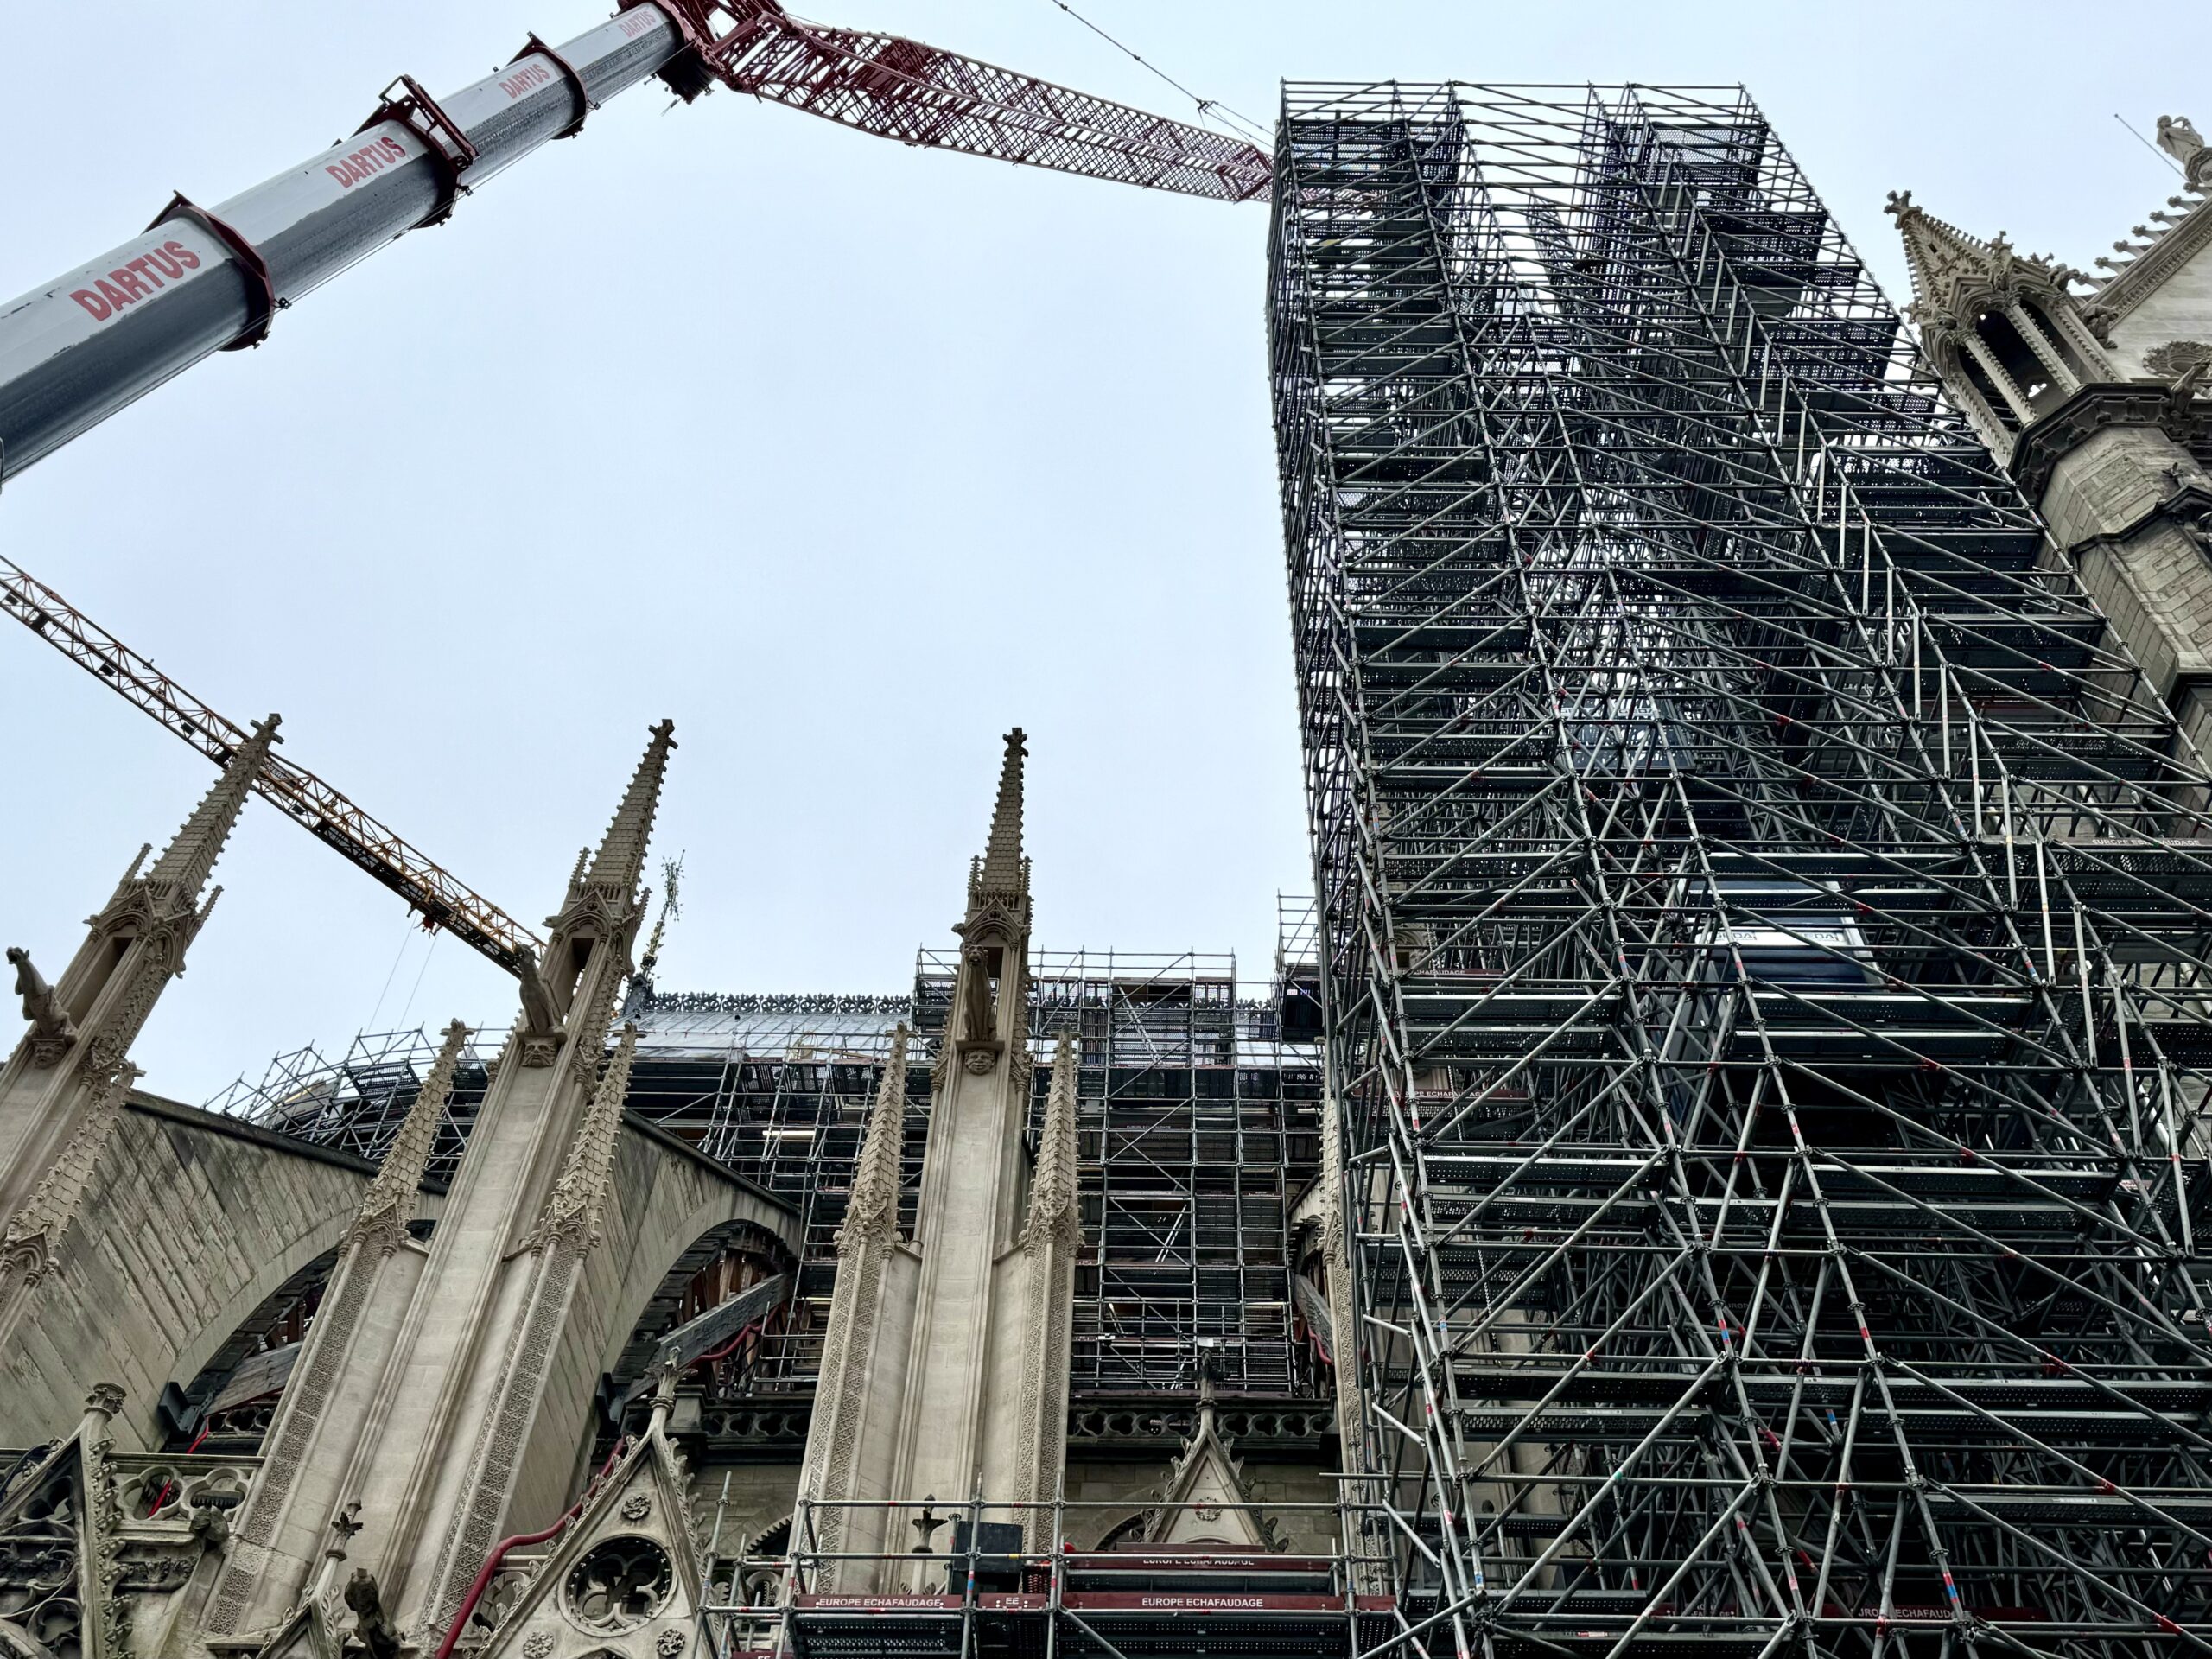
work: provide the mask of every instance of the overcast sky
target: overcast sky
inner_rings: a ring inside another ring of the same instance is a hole
[[[663,986],[726,990],[898,990],[921,943],[944,944],[985,825],[1001,730],[1027,726],[1039,940],[1046,948],[1234,951],[1247,979],[1269,971],[1276,893],[1307,887],[1261,311],[1266,214],[894,145],[721,92],[684,110],[649,86],[466,200],[448,227],[405,238],[280,317],[266,347],[203,364],[12,483],[0,499],[0,547],[235,720],[282,710],[288,750],[532,925],[556,904],[577,847],[598,835],[654,719],[678,728],[658,843],[687,855],[685,912],[664,959]],[[2195,4],[1446,3],[1444,0],[1084,0],[1080,9],[1205,94],[1267,120],[1283,78],[1745,83],[1893,294],[1901,276],[1882,199],[1902,185],[1937,213],[2084,266],[2177,185],[2172,171],[2113,118],[2212,118]],[[376,6],[126,0],[100,9],[20,8],[0,58],[0,296],[22,291],[123,240],[176,189],[216,202],[350,131],[397,71],[447,91],[511,56],[530,29],[565,41],[601,14],[561,0],[382,0]],[[150,1088],[192,1101],[306,1042],[337,1050],[361,1027],[512,1018],[512,988],[467,949],[414,932],[387,893],[257,802],[218,871],[226,896],[137,1047]],[[138,844],[168,836],[213,775],[204,761],[27,633],[0,636],[12,759],[0,828],[0,931],[57,975]],[[826,22],[885,28],[1178,115],[1178,97],[1044,0],[854,0]]]

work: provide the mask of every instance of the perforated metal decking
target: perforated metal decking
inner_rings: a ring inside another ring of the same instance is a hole
[[[1280,143],[1271,283],[1273,371],[1321,922],[1329,1065],[1344,1110],[1369,1484],[1408,1653],[2165,1653],[2202,1649],[2212,1630],[2202,1206],[2212,840],[2202,762],[2010,485],[1949,409],[1864,268],[1755,108],[1735,91],[1378,85],[1291,87]]]

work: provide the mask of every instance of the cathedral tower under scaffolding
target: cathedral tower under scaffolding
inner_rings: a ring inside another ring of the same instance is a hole
[[[1270,296],[1274,391],[1319,911],[1329,1086],[1342,1103],[1344,1234],[1355,1270],[1338,1363],[1356,1370],[1365,1548],[1427,1653],[1619,1653],[1694,1639],[1730,1653],[1936,1651],[1981,1638],[2037,1651],[2162,1652],[2208,1598],[2200,1414],[2211,1402],[2198,1232],[2212,860],[2204,763],[1973,429],[1951,409],[1859,260],[1755,107],[1735,90],[1385,85],[1291,87],[1281,134]]]

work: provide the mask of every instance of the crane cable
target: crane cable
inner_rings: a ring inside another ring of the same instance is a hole
[[[1217,111],[1243,130],[1241,135],[1265,147],[1269,141],[1267,131],[1224,103],[1203,98],[1074,9],[1066,0],[1050,0],[1053,5],[1166,84],[1191,99],[1202,118],[1208,118]]]

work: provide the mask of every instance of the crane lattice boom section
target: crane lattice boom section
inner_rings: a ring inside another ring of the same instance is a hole
[[[1408,1652],[1620,1655],[1700,1643],[1728,1652],[2171,1654],[2212,1635],[2212,1343],[2206,1338],[2207,1069],[2212,1052],[2212,779],[2177,721],[1916,355],[1858,258],[1749,101],[1731,91],[1386,86],[1292,87],[1281,138],[1271,295],[1275,399],[1322,931],[1321,970],[1361,1351],[1342,1357],[1365,1446],[1363,1548],[1398,1590]]]
[[[1241,201],[1264,197],[1271,181],[1270,160],[1250,143],[899,36],[827,27],[795,19],[769,0],[724,9],[686,0],[636,0],[637,3],[672,5],[686,16],[711,73],[737,89],[903,143],[933,147],[1217,200]],[[732,20],[718,36],[711,29],[714,13]]]
[[[532,35],[505,68],[441,99],[403,75],[347,139],[210,208],[176,194],[137,237],[0,307],[0,480],[11,478],[190,365],[219,352],[263,344],[282,309],[410,231],[447,223],[462,198],[531,152],[579,133],[605,100],[656,75],[689,99],[718,81],[890,138],[1223,200],[1257,200],[1269,187],[1269,160],[1249,143],[892,35],[823,28],[793,20],[769,0],[626,0],[616,16],[556,48]]]
[[[517,972],[522,949],[543,952],[538,938],[317,776],[271,752],[254,783],[257,793],[400,895],[431,926],[443,928],[510,972]],[[215,710],[13,563],[0,558],[0,607],[220,766],[249,735],[245,729]]]

